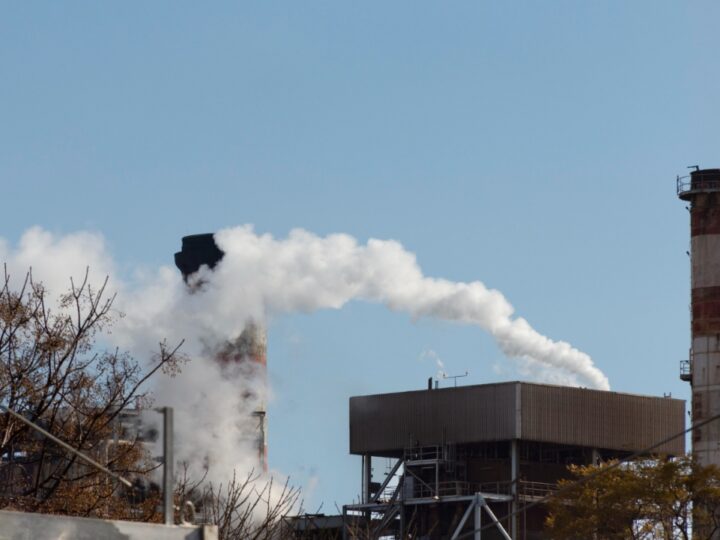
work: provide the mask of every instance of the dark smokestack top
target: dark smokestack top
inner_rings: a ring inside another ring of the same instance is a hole
[[[215,242],[213,233],[206,233],[186,236],[182,238],[182,249],[174,255],[176,265],[186,279],[203,265],[207,265],[212,270],[222,258],[224,254],[220,249]]]
[[[692,183],[707,181],[720,181],[720,169],[714,168],[716,169],[703,169],[690,172],[691,180]]]

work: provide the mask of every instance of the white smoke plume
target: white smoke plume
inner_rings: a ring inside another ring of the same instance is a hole
[[[404,312],[415,318],[428,317],[476,326],[492,335],[506,357],[519,361],[520,372],[535,379],[608,390],[609,380],[593,363],[590,357],[564,341],[554,341],[535,331],[525,319],[515,316],[513,307],[499,291],[487,288],[480,280],[466,283],[424,276],[413,254],[396,241],[371,239],[364,245],[349,235],[337,234],[321,237],[298,228],[282,239],[255,232],[249,225],[219,231],[214,238],[226,255],[213,271],[203,267],[198,274],[203,283],[200,291],[191,295],[176,268],[167,266],[125,283],[120,281],[101,235],[84,232],[57,237],[37,227],[26,231],[16,249],[0,239],[0,260],[6,261],[16,276],[22,276],[28,268],[54,292],[67,290],[68,276],[81,277],[88,265],[96,282],[110,274],[112,287],[120,292],[115,306],[126,315],[113,330],[114,344],[131,350],[139,359],[148,356],[163,338],[173,343],[185,338],[184,352],[193,359],[176,378],[157,378],[155,392],[158,403],[176,407],[176,457],[194,463],[207,460],[213,480],[226,480],[229,470],[247,471],[257,462],[247,434],[254,428],[251,413],[256,405],[243,397],[243,389],[258,385],[252,376],[232,374],[212,360],[214,346],[238,336],[249,318],[266,323],[283,314],[340,308],[352,299],[383,304],[393,311]]]
[[[7,272],[14,278],[13,282],[22,281],[30,268],[35,280],[42,283],[48,290],[58,294],[66,291],[70,287],[69,279],[82,280],[88,267],[91,268],[96,288],[100,285],[106,276],[115,276],[116,270],[112,258],[107,251],[103,237],[97,233],[83,231],[61,236],[55,235],[39,227],[32,227],[23,234],[16,248],[12,248],[7,240],[0,238],[0,264],[5,264]],[[118,283],[114,283],[117,290]]]
[[[226,255],[216,270],[208,296],[224,314],[231,315],[237,298],[243,298],[243,304],[263,318],[290,312],[309,312],[326,308],[339,308],[349,301],[356,299],[382,303],[392,310],[407,313],[414,317],[430,317],[478,326],[492,335],[503,352],[510,358],[518,358],[547,370],[563,372],[573,384],[609,390],[609,382],[588,356],[565,342],[552,340],[538,333],[522,317],[513,317],[514,309],[499,291],[487,288],[481,281],[462,283],[424,276],[413,254],[404,249],[398,242],[372,239],[362,246],[351,236],[340,234],[320,237],[303,230],[292,230],[287,239],[276,239],[269,235],[257,235],[249,225],[220,231],[215,240]]]
[[[438,380],[445,378],[448,376],[445,365],[440,357],[437,352],[431,349],[424,349],[420,355],[421,360],[429,359],[435,363],[437,370],[435,377],[437,381]]]

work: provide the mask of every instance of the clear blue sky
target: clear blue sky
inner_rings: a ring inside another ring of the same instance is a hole
[[[500,290],[539,331],[588,351],[616,390],[688,398],[689,386],[678,380],[678,361],[686,357],[689,344],[688,214],[675,196],[674,177],[689,165],[720,167],[718,2],[587,2],[163,2],[5,2],[0,7],[0,236],[13,241],[34,224],[62,233],[82,229],[102,231],[123,269],[170,264],[183,235],[244,223],[282,237],[294,226],[320,233],[347,232],[359,238],[394,238],[416,253],[426,274],[458,280],[480,280]],[[359,492],[359,459],[348,456],[347,402],[350,395],[420,388],[436,370],[431,361],[418,359],[425,348],[437,351],[451,373],[471,372],[463,382],[477,384],[515,376],[493,372],[501,357],[492,340],[477,329],[409,319],[374,305],[354,304],[343,310],[283,318],[270,329],[269,364],[276,395],[269,412],[271,463],[302,483],[317,475],[320,483],[306,497],[311,511],[324,501],[328,513]]]

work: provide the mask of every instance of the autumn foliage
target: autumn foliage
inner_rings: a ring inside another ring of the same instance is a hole
[[[650,459],[622,464],[612,462],[594,466],[571,466],[574,479],[562,481],[558,492],[549,502],[550,513],[546,523],[549,537],[558,540],[594,539],[605,540],[695,539],[700,540],[715,538],[720,528],[720,469],[713,466],[700,466],[688,456],[674,459]]]
[[[106,284],[94,290],[86,277],[81,283],[74,283],[58,302],[51,299],[47,291],[28,274],[19,284],[12,284],[6,271],[0,286],[0,403],[42,427],[70,445],[104,464],[113,471],[126,478],[145,478],[155,466],[136,432],[126,430],[123,421],[139,413],[149,403],[144,384],[158,370],[175,370],[179,359],[177,349],[170,350],[161,343],[154,358],[142,365],[129,355],[118,350],[103,350],[97,341],[119,315],[112,310],[114,297],[106,295]],[[6,413],[0,413],[0,508],[119,519],[158,520],[158,493],[151,490],[129,489],[107,475],[85,464],[76,457]]]

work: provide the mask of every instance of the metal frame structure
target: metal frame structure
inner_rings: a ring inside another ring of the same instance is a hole
[[[519,382],[510,382],[438,389],[429,384],[427,389],[350,398],[350,453],[362,457],[360,502],[343,506],[344,535],[345,539],[390,537],[404,538],[413,533],[429,538],[499,538],[520,540],[541,538],[546,507],[536,504],[556,489],[558,479],[569,477],[568,464],[584,465],[625,457],[656,442],[659,435],[675,434],[685,426],[684,402],[670,397],[655,397]],[[660,454],[677,455],[684,452],[684,439],[665,438],[655,449]],[[382,483],[373,482],[373,458],[393,460]],[[473,526],[473,521],[485,519],[484,527]]]
[[[676,177],[676,190],[677,194],[681,199],[695,193],[720,192],[720,181],[716,178],[707,179],[700,176],[694,180],[691,175],[679,176]],[[703,173],[706,171],[697,170],[696,173]]]
[[[446,475],[441,475],[441,468],[452,470],[457,465],[453,459],[454,445],[406,448],[402,458],[398,459],[387,473],[385,480],[374,488],[371,481],[372,457],[364,454],[362,461],[363,490],[361,503],[343,506],[343,520],[345,524],[343,538],[347,540],[351,534],[350,523],[359,521],[351,519],[352,513],[363,522],[371,539],[393,534],[400,538],[405,538],[407,514],[423,505],[468,503],[467,507],[451,538],[456,538],[467,524],[470,514],[474,512],[475,538],[481,539],[480,525],[483,511],[489,516],[502,536],[508,540],[517,536],[517,520],[515,515],[510,521],[510,534],[498,519],[490,507],[490,503],[507,504],[512,513],[516,511],[519,498],[519,489],[517,447],[515,443],[512,470],[514,475],[512,481],[481,484],[447,479]],[[423,478],[422,470],[430,471],[433,479],[428,481]],[[397,478],[396,486],[389,485]]]
[[[512,540],[505,529],[490,508],[485,498],[481,493],[477,493],[474,497],[460,521],[453,534],[450,540],[456,540],[460,534],[471,512],[474,512],[474,521],[473,528],[475,532],[474,537],[479,540],[481,539],[482,531],[482,511],[485,510],[502,536],[507,540]]]

